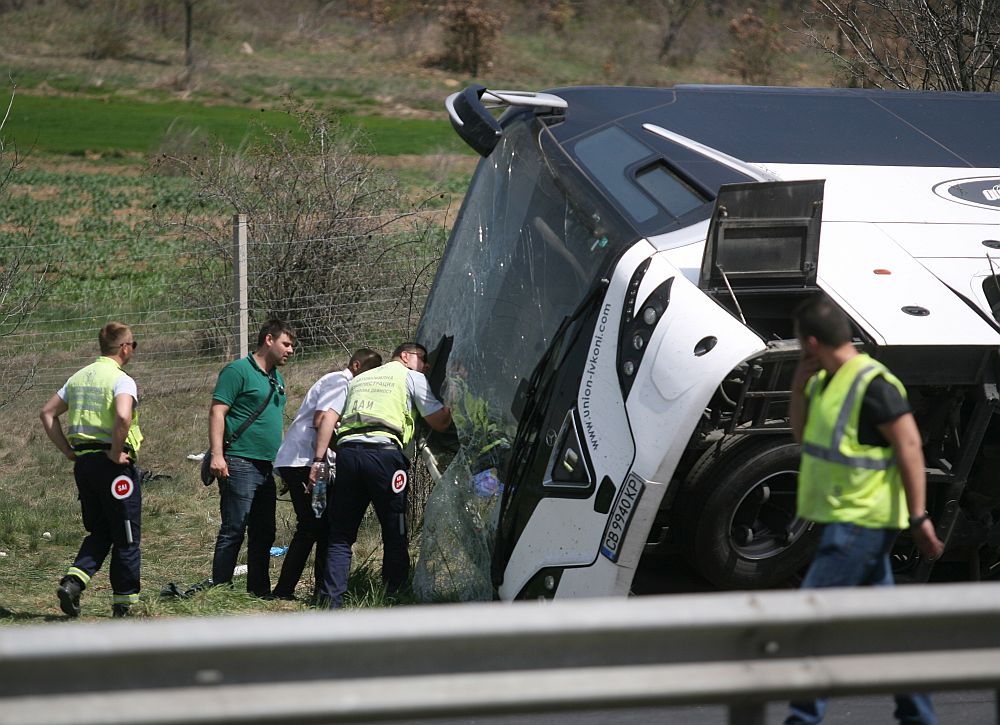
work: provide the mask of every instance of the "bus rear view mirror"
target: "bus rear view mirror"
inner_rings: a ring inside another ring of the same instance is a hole
[[[486,157],[491,153],[501,137],[502,129],[499,123],[492,115],[482,101],[482,94],[487,91],[485,86],[473,84],[462,91],[449,96],[446,101],[450,122],[462,139],[481,156]]]

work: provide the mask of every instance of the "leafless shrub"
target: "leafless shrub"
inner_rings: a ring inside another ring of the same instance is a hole
[[[728,27],[728,32],[733,44],[731,52],[731,62],[734,70],[745,84],[765,85],[773,81],[777,64],[790,51],[782,41],[782,30],[778,24],[767,20],[756,13],[752,7],[747,9],[741,16],[732,20]]]
[[[441,6],[440,15],[444,31],[442,55],[437,59],[437,64],[445,69],[477,75],[491,63],[496,43],[505,20],[503,15],[490,7],[482,0],[449,0]]]
[[[815,9],[807,18],[807,35],[814,45],[830,55],[844,67],[855,85],[893,88],[962,91],[996,91],[1000,86],[1000,0],[979,0],[920,2],[909,0],[815,0]],[[837,29],[832,40],[822,29],[831,25]]]
[[[419,222],[419,215],[401,212],[402,200],[395,181],[375,166],[357,133],[341,125],[335,118],[301,111],[295,132],[276,131],[262,126],[257,138],[235,152],[217,144],[196,155],[163,154],[156,167],[182,172],[194,182],[195,192],[183,208],[156,211],[161,230],[179,231],[190,241],[193,272],[189,293],[202,309],[226,309],[232,297],[232,214],[246,214],[248,227],[248,272],[251,327],[273,315],[295,323],[302,344],[346,349],[359,340],[372,345],[397,339],[415,327],[436,261],[436,249],[430,239],[434,230]],[[227,349],[231,322],[210,314],[203,322],[206,343]]]
[[[88,43],[87,56],[93,59],[123,58],[131,52],[132,30],[130,16],[126,3],[116,0],[106,0],[98,6],[88,10],[88,18],[84,25]]]

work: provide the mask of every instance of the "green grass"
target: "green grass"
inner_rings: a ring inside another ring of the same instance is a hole
[[[186,455],[203,449],[207,434],[207,413],[212,381],[196,389],[180,392],[169,390],[142,396],[142,427],[146,437],[140,455],[140,466],[164,477],[143,486],[142,553],[142,593],[133,613],[140,617],[197,616],[305,610],[313,588],[311,561],[307,565],[297,591],[300,602],[262,601],[245,593],[245,578],[236,577],[233,587],[217,587],[184,599],[160,598],[159,591],[170,581],[183,589],[209,576],[219,520],[218,488],[203,486],[197,476],[198,463],[186,460]],[[74,558],[84,534],[71,466],[46,439],[33,408],[17,405],[4,411],[8,419],[19,421],[0,441],[0,583],[0,624],[33,623],[64,619],[55,596],[56,584]],[[354,564],[344,604],[349,608],[415,603],[415,598],[405,591],[395,598],[387,598],[380,582],[381,548],[378,522],[369,511],[354,549]],[[284,370],[289,397],[286,413],[293,414],[309,386],[335,363],[347,362],[330,355],[290,365]],[[81,619],[92,620],[111,617],[108,560],[83,594]],[[288,546],[296,520],[287,494],[278,500],[276,545]],[[276,582],[284,557],[271,557],[271,582]],[[411,542],[411,558],[416,559],[416,542]]]
[[[157,149],[171,125],[200,130],[234,147],[256,131],[254,121],[274,129],[295,131],[298,124],[293,116],[279,110],[171,101],[152,103],[115,97],[41,96],[18,94],[3,132],[20,146],[50,153],[81,155],[88,153],[116,154],[129,153],[149,154]],[[370,138],[374,154],[380,155],[444,153],[466,153],[467,149],[455,133],[446,119],[401,119],[378,116],[345,115],[344,123],[362,128]]]

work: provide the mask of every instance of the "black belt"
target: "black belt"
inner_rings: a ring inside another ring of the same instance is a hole
[[[111,451],[111,443],[91,442],[80,443],[72,446],[74,452],[81,453],[104,451]],[[131,445],[126,443],[122,449],[129,455],[134,455],[134,451]]]
[[[386,443],[362,441],[348,441],[337,445],[338,448],[351,447],[360,447],[379,450],[385,450],[400,451],[400,447],[394,443]]]

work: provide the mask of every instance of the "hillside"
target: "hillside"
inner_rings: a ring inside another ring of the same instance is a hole
[[[213,591],[197,600],[160,600],[155,595],[167,580],[187,585],[207,575],[218,518],[218,494],[201,486],[187,454],[204,450],[209,394],[228,347],[200,337],[207,320],[225,331],[230,278],[197,288],[199,249],[189,226],[168,234],[150,223],[155,211],[192,208],[195,182],[169,166],[152,167],[162,155],[190,156],[210,137],[241,150],[268,130],[297,134],[295,118],[305,107],[338,114],[343,128],[363,131],[358,148],[382,172],[398,198],[397,215],[419,207],[422,228],[391,225],[386,240],[406,253],[396,271],[409,277],[360,291],[355,319],[377,331],[373,337],[301,349],[288,369],[290,416],[315,377],[343,362],[352,344],[365,342],[383,349],[413,332],[441,248],[477,159],[449,129],[443,98],[472,81],[495,87],[538,89],[581,84],[740,83],[751,69],[757,82],[821,86],[836,82],[828,65],[785,26],[797,25],[796,3],[768,3],[758,8],[761,49],[727,31],[734,17],[746,17],[745,6],[720,0],[696,5],[661,58],[669,11],[685,6],[680,0],[640,0],[618,3],[564,0],[446,3],[481,9],[490,41],[455,43],[436,4],[385,0],[316,1],[206,0],[194,1],[190,56],[185,51],[184,3],[173,0],[0,0],[0,69],[8,79],[0,119],[14,98],[2,130],[1,171],[5,172],[14,147],[26,155],[6,186],[0,172],[0,272],[25,264],[16,293],[39,303],[20,327],[8,325],[0,299],[0,334],[10,353],[0,365],[0,401],[10,432],[0,442],[0,622],[39,622],[60,616],[52,592],[82,536],[71,472],[43,435],[36,411],[73,370],[93,357],[97,327],[116,317],[133,325],[141,345],[132,370],[140,384],[144,433],[142,467],[163,475],[144,491],[144,594],[136,613],[150,617],[302,608],[303,603],[265,604],[233,592]],[[349,601],[352,606],[378,605],[377,547],[366,544]],[[228,250],[232,209],[220,204],[198,211],[221,249]],[[84,597],[84,617],[108,617],[106,570]],[[278,543],[287,543],[292,523],[291,507],[280,504]],[[475,73],[447,56],[459,47],[474,55]],[[288,250],[312,239],[290,233],[280,241]],[[344,279],[367,278],[371,270],[355,264]],[[307,263],[298,270],[307,283],[316,278],[317,266]],[[415,493],[414,519],[418,521],[425,489]],[[328,313],[325,297],[309,314]],[[337,253],[339,237],[320,238]],[[213,261],[220,271],[229,263],[223,253]]]

